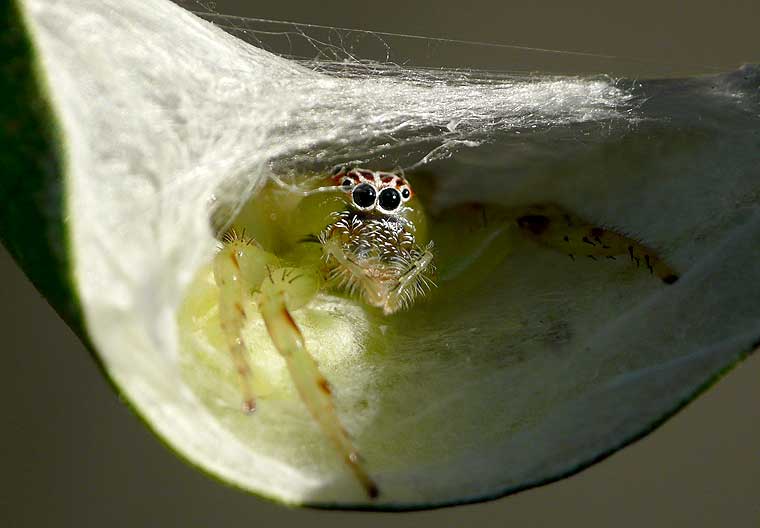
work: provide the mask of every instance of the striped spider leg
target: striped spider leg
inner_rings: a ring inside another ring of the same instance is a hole
[[[438,244],[438,257],[442,270],[442,282],[456,281],[457,287],[461,288],[476,284],[496,270],[502,261],[509,257],[516,238],[527,238],[551,250],[568,255],[571,262],[581,258],[597,261],[625,259],[637,267],[660,279],[664,284],[672,284],[678,280],[678,274],[656,250],[642,242],[613,228],[600,226],[559,205],[552,203],[535,204],[526,206],[506,207],[494,204],[469,203],[447,209],[436,215],[433,234]]]
[[[677,281],[679,275],[659,256],[656,251],[637,240],[614,230],[597,226],[555,204],[540,204],[525,208],[516,214],[516,223],[523,233],[543,245],[565,253],[572,259],[584,256],[593,260],[602,259],[614,260],[618,257],[626,257],[638,267],[644,268],[652,275],[656,276],[666,284],[671,284]]]
[[[219,306],[222,329],[227,339],[229,349],[240,378],[245,411],[252,412],[256,406],[251,384],[251,370],[246,356],[251,352],[244,342],[242,331],[247,319],[256,315],[247,312],[245,296],[252,295],[274,346],[284,359],[289,373],[299,395],[313,418],[338,451],[370,498],[378,495],[378,487],[367,474],[355,449],[336,412],[329,383],[320,372],[315,361],[308,351],[302,334],[291,313],[307,304],[317,292],[321,283],[318,268],[311,266],[294,267],[284,265],[277,257],[265,251],[254,242],[232,235],[226,237],[223,248],[215,257],[214,272],[220,295]]]

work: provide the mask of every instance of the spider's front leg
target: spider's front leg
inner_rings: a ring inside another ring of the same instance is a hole
[[[258,301],[260,311],[274,345],[286,361],[288,370],[302,400],[323,431],[330,439],[370,498],[376,498],[379,494],[378,487],[363,468],[360,457],[338,417],[333,401],[331,387],[319,370],[315,361],[308,351],[302,333],[290,313],[308,303],[318,290],[320,278],[317,268],[282,268],[274,269],[270,267],[262,283]]]
[[[214,274],[219,290],[219,305],[221,325],[233,360],[240,378],[245,410],[251,413],[255,408],[255,400],[251,385],[251,371],[247,358],[250,350],[244,341],[242,332],[248,318],[256,314],[249,314],[245,306],[251,306],[250,300],[255,301],[275,347],[285,360],[291,377],[303,402],[324,433],[336,447],[370,497],[378,496],[378,488],[364,470],[357,452],[340,421],[333,403],[330,386],[306,348],[303,336],[290,313],[309,303],[320,287],[319,270],[314,267],[283,267],[278,258],[259,247],[255,242],[232,233],[224,239],[224,246],[214,259]]]
[[[252,285],[259,285],[265,278],[267,266],[278,266],[278,259],[273,255],[263,250],[253,240],[238,236],[234,231],[224,237],[223,246],[214,259],[214,275],[219,291],[219,311],[222,330],[228,347],[240,379],[245,412],[255,411],[255,398],[251,385],[251,370],[247,359],[248,349],[241,333],[249,315],[245,307],[250,305]]]

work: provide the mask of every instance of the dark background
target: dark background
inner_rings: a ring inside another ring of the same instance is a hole
[[[181,526],[268,525],[353,526],[360,523],[378,527],[392,521],[400,526],[577,526],[760,527],[760,355],[748,360],[702,397],[647,438],[570,479],[485,504],[409,514],[375,514],[290,510],[225,487],[185,465],[160,444],[118,399],[80,343],[22,275],[4,250],[0,250],[0,265],[3,300],[0,304],[0,329],[4,342],[0,380],[0,522],[0,526]],[[730,70],[747,61],[760,62],[760,4],[755,0],[740,2],[695,1],[671,4],[651,1],[619,4],[604,1],[511,3],[502,1],[370,2],[254,2],[216,1],[219,12],[329,25],[646,58],[670,65],[671,72],[706,71],[707,64]],[[589,61],[563,55],[562,70],[589,71]],[[634,75],[645,74],[633,62],[613,61],[610,67]],[[537,69],[557,63],[554,56],[543,55],[534,62]]]

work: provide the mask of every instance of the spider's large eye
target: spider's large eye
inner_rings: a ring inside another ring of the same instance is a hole
[[[396,189],[392,188],[386,188],[381,191],[379,195],[378,203],[381,208],[386,211],[391,212],[397,210],[401,203],[401,195]]]
[[[354,188],[352,195],[353,202],[359,207],[364,209],[374,206],[377,196],[375,188],[371,185],[366,183],[362,183]]]

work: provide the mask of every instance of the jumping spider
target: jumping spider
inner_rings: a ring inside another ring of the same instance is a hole
[[[303,336],[291,313],[306,305],[323,289],[349,295],[387,316],[411,306],[433,289],[438,249],[427,238],[427,216],[406,178],[401,174],[373,171],[351,166],[338,166],[322,182],[287,193],[283,182],[275,178],[257,195],[254,216],[258,214],[258,224],[268,225],[264,231],[251,224],[251,237],[228,230],[212,266],[219,293],[219,313],[223,333],[241,382],[245,410],[252,412],[256,407],[247,355],[253,352],[243,339],[243,328],[249,318],[255,317],[254,308],[260,313],[272,342],[284,359],[297,392],[324,435],[328,437],[371,499],[379,495],[379,488],[367,472],[334,407],[331,387],[309,352]],[[499,206],[475,204],[442,212],[440,218],[459,229],[486,214],[500,230],[470,231],[469,237],[482,237],[486,246],[499,236],[525,236],[551,249],[594,259],[624,256],[668,284],[676,281],[677,275],[654,251],[637,241],[612,230],[598,227],[552,203],[509,209]],[[449,241],[449,254],[457,254],[458,241]],[[440,287],[457,287],[451,281]]]

